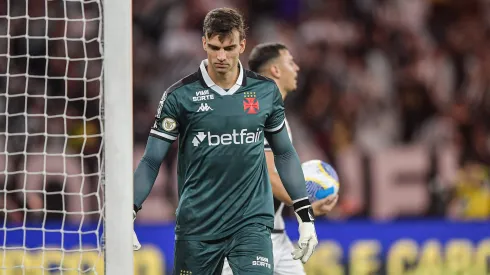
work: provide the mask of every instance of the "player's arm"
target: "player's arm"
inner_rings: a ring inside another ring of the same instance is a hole
[[[134,174],[134,209],[137,213],[141,208],[143,203],[148,196],[153,186],[161,165],[171,145],[177,138],[179,133],[178,128],[179,107],[178,100],[173,92],[165,91],[160,101],[156,115],[154,124],[151,129],[143,157],[139,163]]]
[[[148,139],[144,154],[138,165],[134,175],[134,180],[133,191],[134,195],[133,212],[133,219],[135,219],[137,213],[141,208],[143,203],[149,195],[154,184],[155,180],[158,175],[159,169],[172,143],[152,136],[151,135]],[[140,244],[136,234],[133,229],[133,249],[138,251],[141,247],[141,244]]]
[[[282,182],[277,172],[276,171],[273,152],[270,150],[266,150],[265,153],[268,171],[272,189],[274,197],[289,206],[291,206],[293,203],[285,188],[284,187]]]
[[[275,165],[281,180],[287,192],[292,200],[295,213],[299,223],[299,229],[300,237],[298,243],[300,247],[293,252],[293,259],[301,259],[304,264],[312,254],[318,242],[315,230],[313,223],[314,219],[310,202],[307,195],[306,187],[304,181],[304,177],[299,158],[289,138],[286,128],[284,126],[276,132],[265,132],[266,137],[272,149],[274,156]]]
[[[143,203],[149,195],[159,171],[161,165],[171,145],[171,142],[151,136],[148,139],[144,154],[138,165],[134,174],[134,185],[133,189],[134,193],[134,208],[135,212],[139,211]]]
[[[275,165],[281,180],[288,194],[292,200],[295,213],[299,223],[299,229],[300,237],[298,243],[300,247],[293,252],[293,259],[299,259],[305,263],[312,254],[318,242],[313,222],[314,219],[310,202],[308,197],[303,173],[298,155],[291,142],[285,126],[285,121],[284,106],[281,95],[277,86],[273,83],[273,99],[271,111],[264,125],[264,133],[274,155]]]
[[[298,214],[303,222],[311,222],[314,220],[309,217],[308,212],[311,207],[308,197],[305,184],[304,176],[299,158],[289,138],[286,127],[282,127],[281,129],[275,132],[265,132],[265,135],[271,147],[274,157],[274,163],[279,176],[279,183],[281,182],[291,200],[296,213]]]
[[[293,202],[285,188],[280,178],[280,177],[276,171],[274,159],[274,155],[267,143],[265,153],[268,170],[269,175],[273,193],[274,197],[289,206],[293,205]],[[338,195],[331,195],[323,199],[319,200],[312,203],[312,209],[315,216],[320,216],[325,215],[335,207],[338,199]]]
[[[178,128],[178,122],[179,112],[178,103],[175,94],[165,91],[159,104],[154,124],[150,132],[144,154],[138,165],[134,175],[134,181],[133,190],[134,196],[133,207],[134,205],[133,217],[136,218],[136,214],[142,207],[143,203],[150,193],[158,174],[161,165],[173,141],[177,139],[179,133]],[[134,231],[133,234],[133,250],[139,250],[141,246]]]

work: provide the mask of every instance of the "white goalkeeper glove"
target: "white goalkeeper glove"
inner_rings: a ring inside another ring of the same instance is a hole
[[[298,247],[294,249],[292,253],[293,259],[297,260],[300,259],[305,264],[313,253],[318,242],[316,231],[314,225],[314,218],[312,208],[308,198],[304,198],[299,200],[295,201],[293,205],[295,213],[299,223],[299,234]]]
[[[133,227],[133,249],[134,251],[138,251],[141,247],[141,244],[140,244],[136,234]],[[101,244],[105,249],[105,236],[103,235],[101,239]],[[136,213],[133,209],[133,224],[136,217]]]
[[[133,228],[133,249],[134,251],[138,251],[141,247],[141,244],[140,244],[136,234]],[[133,223],[134,225],[134,221],[136,218],[136,213],[133,209]]]

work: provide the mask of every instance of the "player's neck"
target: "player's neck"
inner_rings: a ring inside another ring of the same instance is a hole
[[[238,66],[226,73],[222,74],[223,73],[218,73],[211,68],[211,66],[208,66],[207,69],[209,75],[211,79],[215,84],[224,89],[229,89],[233,87],[237,80],[239,76],[239,70]]]
[[[285,100],[287,93],[280,83],[278,79],[277,79],[273,76],[266,72],[261,71],[260,73],[265,76],[269,78],[274,80],[274,81],[278,87],[281,94],[283,100]]]
[[[282,87],[278,86],[279,88],[279,90],[281,94],[283,100],[285,100],[287,93]]]
[[[282,84],[281,86],[279,82],[280,81],[274,80],[279,89],[280,92],[283,100],[285,100],[287,93],[283,87],[282,88]],[[271,78],[273,77],[269,76],[267,76]]]

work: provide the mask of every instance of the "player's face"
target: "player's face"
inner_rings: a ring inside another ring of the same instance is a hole
[[[279,80],[280,84],[286,92],[290,92],[296,90],[297,86],[297,79],[299,67],[295,62],[292,55],[288,50],[285,49],[280,51],[280,55],[277,59],[277,65],[280,71],[280,75]]]
[[[206,36],[202,37],[203,46],[207,54],[209,65],[215,72],[221,74],[225,74],[236,68],[239,61],[239,55],[244,52],[246,43],[245,39],[240,40],[240,36],[238,30],[233,30],[232,34],[226,37],[221,41],[220,40],[218,34],[210,38]]]

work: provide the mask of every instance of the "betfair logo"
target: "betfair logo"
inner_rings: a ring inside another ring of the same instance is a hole
[[[207,139],[207,145],[212,146],[224,145],[237,144],[247,144],[259,142],[262,131],[258,129],[254,132],[250,132],[246,129],[242,129],[238,131],[234,128],[232,133],[227,133],[219,135],[217,134],[213,134],[210,132],[198,132],[195,136],[192,141],[193,145],[196,147]]]

